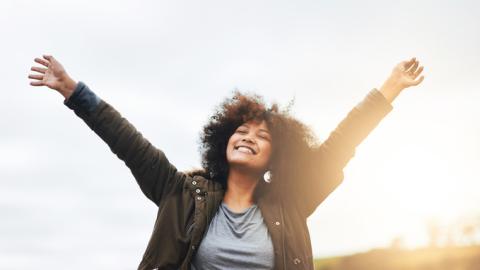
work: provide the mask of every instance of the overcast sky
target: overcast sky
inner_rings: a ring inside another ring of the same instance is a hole
[[[379,88],[397,63],[416,56],[424,67],[425,81],[417,87],[407,89],[392,104],[394,108],[361,145],[345,170],[345,181],[308,220],[314,255],[320,257],[366,251],[372,248],[388,246],[393,238],[401,235],[410,247],[426,244],[425,223],[433,219],[446,225],[462,217],[479,215],[480,117],[478,82],[480,70],[480,5],[475,1],[118,1],[2,0],[0,6],[1,65],[2,93],[0,112],[0,269],[113,269],[131,269],[137,267],[149,239],[156,216],[156,206],[143,196],[128,169],[109,149],[63,102],[63,97],[51,89],[29,87],[28,73],[34,58],[46,53],[55,55],[74,79],[85,82],[99,96],[111,104],[131,122],[181,170],[199,166],[198,139],[200,130],[216,105],[236,89],[255,92],[264,96],[267,101],[285,104],[294,97],[293,114],[312,127],[322,141],[349,112],[373,88]]]

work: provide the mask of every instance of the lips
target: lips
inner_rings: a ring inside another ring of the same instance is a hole
[[[252,154],[256,154],[257,152],[252,148],[248,146],[244,145],[237,145],[239,146],[235,146],[234,149],[235,150],[246,153]]]

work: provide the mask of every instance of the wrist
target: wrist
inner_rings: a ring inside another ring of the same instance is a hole
[[[387,80],[380,88],[379,90],[390,103],[397,97],[402,90],[402,88],[395,84]]]
[[[67,75],[65,79],[63,81],[61,85],[62,85],[59,91],[65,98],[66,99],[68,99],[73,93],[76,88],[77,84],[74,80]]]

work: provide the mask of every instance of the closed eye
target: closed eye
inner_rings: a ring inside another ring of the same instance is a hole
[[[257,133],[260,138],[270,140],[270,136],[271,137],[269,132],[265,130],[261,129],[260,132]]]
[[[265,135],[259,135],[260,138],[270,141],[270,137]]]

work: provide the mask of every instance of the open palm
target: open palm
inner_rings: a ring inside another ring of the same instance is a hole
[[[396,65],[393,70],[391,75],[391,79],[396,81],[396,84],[402,89],[412,86],[416,86],[422,82],[425,76],[418,77],[423,70],[423,66],[419,66],[419,61],[415,59],[417,58],[413,58],[408,61],[403,61]]]
[[[35,58],[34,61],[42,65],[41,67],[37,66],[32,66],[31,70],[37,72],[34,74],[29,74],[28,78],[32,79],[34,80],[29,83],[33,86],[46,86],[59,92],[67,98],[68,98],[75,88],[76,82],[71,79],[66,72],[64,68],[53,56],[47,55],[43,55],[43,59],[41,58]]]
[[[34,61],[44,66],[45,67],[32,67],[31,70],[40,73],[38,74],[30,74],[28,78],[36,80],[31,82],[31,85],[36,86],[46,86],[52,89],[58,90],[61,84],[61,80],[65,77],[66,72],[62,65],[57,61],[52,56],[44,55],[44,59],[39,58],[35,58]]]

